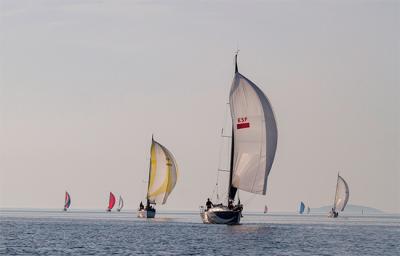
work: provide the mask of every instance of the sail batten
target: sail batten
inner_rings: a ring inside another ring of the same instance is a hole
[[[149,173],[149,180],[147,198],[150,203],[154,204],[158,203],[165,204],[169,195],[175,187],[177,179],[177,175],[178,169],[176,161],[171,152],[161,144],[156,142],[153,138],[151,148],[151,161]]]
[[[274,114],[270,102],[263,92],[250,80],[238,72],[236,72],[232,84],[230,94],[230,102],[232,122],[233,123],[234,147],[232,174],[232,186],[251,193],[266,195],[267,185],[268,176],[274,160],[277,144],[277,128]]]

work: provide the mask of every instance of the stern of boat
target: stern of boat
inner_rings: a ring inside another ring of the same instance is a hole
[[[138,218],[154,218],[156,213],[155,209],[150,210],[142,209],[143,210],[138,210],[137,215]]]

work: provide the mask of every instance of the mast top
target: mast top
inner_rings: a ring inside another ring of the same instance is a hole
[[[237,57],[239,52],[239,50],[238,48],[235,54],[235,73],[239,73],[238,72]]]

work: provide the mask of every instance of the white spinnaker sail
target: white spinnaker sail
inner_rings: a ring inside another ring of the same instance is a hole
[[[349,189],[348,185],[344,179],[340,176],[338,176],[336,193],[335,195],[334,210],[337,211],[343,211],[349,199]]]
[[[231,88],[230,95],[230,103],[233,126],[234,142],[233,172],[232,181],[233,186],[242,190],[257,194],[261,194],[265,195],[267,186],[267,179],[274,160],[277,144],[277,127],[273,111],[270,102],[262,91],[252,82],[238,72],[236,72],[234,78]]]
[[[165,204],[169,195],[172,191],[177,181],[177,175],[178,169],[176,161],[171,152],[167,150],[164,146],[153,140],[152,139],[151,154],[151,159],[149,179],[147,198],[151,203],[158,203]]]
[[[123,200],[121,196],[119,196],[118,209],[119,210],[121,210],[122,209],[124,205]]]

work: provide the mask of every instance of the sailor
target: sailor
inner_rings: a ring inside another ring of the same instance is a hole
[[[335,211],[333,207],[331,210],[331,216],[335,218],[338,217],[338,212]]]
[[[229,209],[233,209],[234,208],[233,205],[233,200],[228,200],[228,207]]]
[[[213,203],[211,202],[209,198],[208,198],[206,202],[206,206],[208,211],[211,207],[213,207]]]
[[[141,200],[140,204],[139,209],[140,210],[144,209],[144,206]]]

